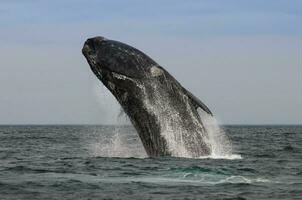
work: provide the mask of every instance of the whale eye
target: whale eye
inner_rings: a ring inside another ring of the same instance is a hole
[[[152,66],[150,70],[152,77],[157,77],[162,75],[163,74],[163,70],[156,66]]]

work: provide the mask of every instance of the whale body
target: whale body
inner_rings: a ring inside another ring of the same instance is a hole
[[[101,37],[95,37],[87,40],[84,45],[82,51],[90,66],[93,72],[96,76],[115,97],[129,118],[136,130],[149,157],[165,156],[172,156],[197,157],[211,154],[211,147],[208,141],[209,137],[203,122],[199,110],[208,115],[212,114],[208,107],[190,92],[183,87],[174,77],[147,55],[135,48],[123,43]]]

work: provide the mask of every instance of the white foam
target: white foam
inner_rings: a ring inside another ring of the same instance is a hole
[[[242,156],[238,154],[232,154],[228,155],[217,155],[201,156],[197,158],[199,159],[220,159],[233,160],[242,159]]]
[[[260,183],[267,182],[271,182],[270,180],[261,178],[247,178],[243,176],[230,176],[225,179],[221,180],[218,182],[217,183],[217,184],[226,183],[235,183],[233,184],[240,183],[245,183],[249,184],[253,183],[262,182]]]
[[[78,179],[82,181],[92,182],[96,182],[119,183],[129,183],[138,182],[159,184],[170,185],[179,185],[179,183],[183,184],[184,185],[194,185],[198,186],[203,185],[210,185],[210,186],[229,183],[230,184],[241,184],[266,183],[270,182],[271,183],[279,183],[267,179],[257,178],[249,178],[242,176],[232,176],[224,178],[206,177],[200,177],[200,179],[190,179],[178,177],[170,177],[160,176],[162,177],[154,176],[150,177],[146,176],[138,177],[104,177],[84,175],[79,175],[69,174],[71,175],[66,174],[65,174],[60,175],[66,177],[66,176],[70,177],[72,176],[73,179]]]

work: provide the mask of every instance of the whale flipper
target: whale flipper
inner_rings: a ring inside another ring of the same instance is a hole
[[[213,116],[213,115],[209,108],[198,98],[189,91],[184,88],[183,89],[184,91],[188,96],[192,102],[196,109],[199,108],[203,109],[204,111],[212,116]]]

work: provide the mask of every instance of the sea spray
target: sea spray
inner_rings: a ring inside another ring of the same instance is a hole
[[[210,148],[211,146],[211,157],[216,158],[230,157],[234,158],[238,157],[239,159],[240,155],[236,156],[232,154],[233,151],[231,142],[224,131],[219,125],[215,117],[208,114],[202,110],[198,108],[198,112],[201,117],[201,119],[208,135],[207,143],[208,141]]]
[[[199,108],[198,112],[200,119],[196,118],[196,116],[192,111],[189,101],[190,101],[186,95],[182,96],[184,104],[192,120],[194,125],[198,129],[187,129],[182,124],[183,119],[175,109],[171,109],[171,101],[167,95],[167,92],[157,87],[157,84],[152,84],[153,95],[152,96],[140,82],[135,82],[137,86],[143,89],[144,104],[147,110],[155,116],[160,123],[161,135],[166,139],[169,150],[172,156],[177,157],[197,158],[230,159],[241,159],[240,155],[232,155],[232,146],[230,141],[222,128],[220,128],[215,118]],[[117,127],[114,134],[105,138],[101,136],[103,138],[98,141],[98,144],[94,144],[93,151],[95,155],[107,157],[146,157],[146,153],[143,149],[141,141],[138,139],[138,143],[139,147],[134,147],[128,144],[125,140],[124,130],[120,127]],[[202,138],[204,143],[210,148],[210,155],[200,156],[196,156],[196,154],[190,150],[196,148],[196,142],[190,142],[196,140],[197,134]],[[129,120],[121,108],[120,113],[116,119],[119,126],[123,124],[128,124]],[[203,121],[201,124],[199,120]]]
[[[96,134],[94,139],[89,144],[90,151],[93,156],[100,157],[132,157],[143,158],[147,157],[142,145],[136,133],[130,133],[135,130],[131,127],[127,126],[115,126],[111,128],[113,129],[113,133],[108,135],[100,134]]]
[[[149,113],[151,113],[156,116],[158,121],[160,125],[161,135],[166,139],[167,145],[172,156],[179,157],[192,157],[191,153],[188,150],[186,146],[185,141],[186,140],[185,136],[188,136],[180,126],[182,120],[180,115],[175,109],[171,109],[171,103],[169,99],[168,94],[163,90],[156,85],[158,84],[151,84],[151,90],[153,90],[153,95],[146,91],[146,87],[140,86],[143,90],[144,95],[144,102],[145,106]]]
[[[193,151],[197,149],[201,150],[200,146],[204,144],[196,144],[197,138],[203,138],[203,142],[210,149],[210,154],[205,157],[207,158],[237,159],[241,157],[238,155],[232,155],[232,146],[230,141],[222,128],[219,127],[217,120],[213,116],[198,108],[198,113],[199,117],[197,117],[193,110],[187,95],[180,94],[180,95],[192,122],[192,127],[186,127],[183,123],[184,117],[183,119],[176,109],[173,109],[173,99],[169,98],[169,93],[157,86],[160,84],[151,84],[153,92],[151,96],[146,90],[145,87],[142,87],[144,92],[144,100],[146,108],[151,113],[159,119],[157,119],[160,123],[161,135],[166,139],[168,147],[172,155],[176,157],[204,158],[200,156],[196,156],[196,152]],[[203,154],[202,152],[198,152],[198,154]]]

